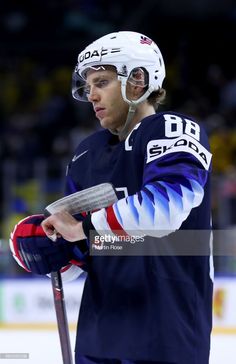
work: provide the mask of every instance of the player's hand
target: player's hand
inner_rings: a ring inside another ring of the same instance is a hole
[[[19,265],[29,272],[32,272],[38,274],[46,274],[51,272],[60,270],[62,267],[66,266],[73,257],[73,251],[74,245],[62,238],[59,238],[54,242],[48,238],[42,228],[41,224],[44,219],[44,215],[33,215],[27,217],[19,222],[15,227],[10,237],[10,248],[13,256]]]
[[[71,215],[67,212],[66,211],[62,211],[54,214],[45,219],[42,223],[42,227],[46,235],[50,238],[54,237],[55,235],[55,230],[57,235],[57,236],[61,236],[66,240],[70,242],[74,242],[86,239],[86,235],[84,233],[82,225],[82,222],[77,220]]]

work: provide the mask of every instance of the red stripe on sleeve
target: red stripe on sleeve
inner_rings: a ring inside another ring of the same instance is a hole
[[[124,236],[129,236],[122,227],[119,223],[116,217],[112,206],[110,206],[106,209],[107,213],[107,221],[113,233],[117,235]]]
[[[79,267],[83,267],[85,265],[84,262],[73,259],[69,261],[71,262],[70,263]]]

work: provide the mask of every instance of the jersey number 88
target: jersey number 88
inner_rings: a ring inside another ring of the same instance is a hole
[[[178,137],[184,134],[186,134],[190,136],[199,141],[200,139],[200,129],[199,125],[191,120],[179,117],[180,116],[174,115],[166,114],[164,115],[165,123],[165,136],[169,138]]]

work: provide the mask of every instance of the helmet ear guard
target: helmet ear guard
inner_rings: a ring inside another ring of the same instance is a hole
[[[127,80],[127,82],[133,85],[134,86],[138,86],[144,88],[148,86],[149,79],[147,71],[143,68],[142,67],[138,67],[136,68],[135,68],[131,71],[129,76]]]
[[[153,89],[149,84],[149,75],[146,69],[141,67],[137,67],[132,70],[131,71],[129,75],[126,79],[122,76],[118,76],[118,78],[121,82],[121,90],[123,99],[130,105],[136,105],[148,98],[148,97],[153,90]],[[134,87],[139,87],[137,88],[142,89],[140,94],[142,94],[136,99],[131,99],[127,97],[127,88],[129,84]]]

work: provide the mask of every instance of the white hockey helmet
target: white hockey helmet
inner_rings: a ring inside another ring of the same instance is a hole
[[[144,35],[133,31],[119,31],[104,36],[95,41],[85,48],[78,56],[78,62],[73,73],[72,90],[72,94],[75,99],[82,101],[88,101],[86,92],[84,88],[86,80],[86,73],[90,68],[108,65],[116,67],[118,78],[121,82],[121,90],[123,99],[129,104],[137,104],[145,100],[154,91],[159,90],[162,86],[163,81],[165,77],[165,67],[162,55],[157,45],[151,39]],[[146,86],[144,94],[137,100],[131,100],[127,99],[126,90],[127,81],[131,78],[136,69],[142,69],[145,73]]]

